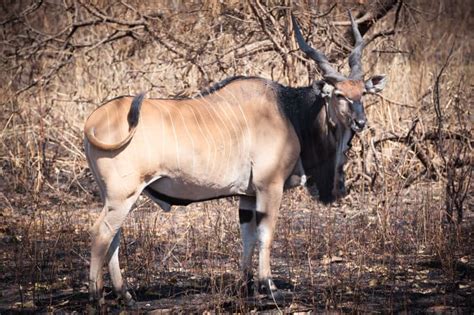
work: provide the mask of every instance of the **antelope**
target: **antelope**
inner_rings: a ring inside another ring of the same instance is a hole
[[[361,131],[367,123],[361,96],[367,93],[377,93],[385,87],[385,75],[378,75],[364,81],[361,57],[364,44],[356,23],[349,11],[355,46],[349,57],[350,73],[347,78],[332,67],[325,55],[307,44],[294,17],[292,21],[296,40],[301,50],[320,67],[324,79],[315,81],[309,86],[295,88],[257,77],[236,77],[225,80],[204,93],[190,99],[145,99],[143,93],[135,97],[119,97],[104,104],[91,113],[85,124],[85,151],[90,169],[99,187],[104,206],[91,231],[92,238],[89,285],[90,300],[102,303],[102,267],[107,262],[114,290],[128,305],[134,302],[123,281],[119,265],[119,249],[121,226],[136,200],[143,193],[167,212],[174,205],[185,205],[206,200],[232,196],[239,196],[239,218],[243,249],[241,264],[243,280],[252,285],[253,274],[252,259],[254,248],[258,247],[258,289],[267,294],[279,293],[273,282],[270,266],[270,254],[278,212],[284,190],[299,185],[316,185],[319,199],[327,204],[345,195],[343,166],[346,162],[345,154],[355,133]]]

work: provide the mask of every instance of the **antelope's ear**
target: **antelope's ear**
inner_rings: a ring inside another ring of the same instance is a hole
[[[367,93],[377,93],[383,90],[385,86],[387,81],[385,73],[381,75],[376,75],[365,81],[365,86]]]
[[[324,81],[315,81],[313,84],[313,88],[315,89],[316,93],[321,95],[324,98],[330,98],[334,89],[334,86],[331,84]]]

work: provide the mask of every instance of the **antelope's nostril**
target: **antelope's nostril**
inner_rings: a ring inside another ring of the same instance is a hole
[[[355,121],[358,128],[359,127],[361,129],[365,127],[366,121],[367,120],[361,119],[359,120],[357,120]]]

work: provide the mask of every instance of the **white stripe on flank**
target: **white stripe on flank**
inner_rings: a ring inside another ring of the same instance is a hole
[[[245,114],[242,108],[241,104],[234,94],[229,91],[228,93],[233,97],[236,102],[237,106],[238,107],[245,122],[247,134],[247,139],[248,143],[247,152],[250,152],[250,149],[252,145],[252,141],[249,124]]]
[[[112,107],[114,108],[114,113],[116,118],[116,122],[120,122],[121,121],[117,107],[117,106]],[[122,132],[121,128],[117,128],[120,130],[118,130],[119,135],[117,136],[119,136],[119,140],[117,141],[122,141],[120,140],[126,137],[126,136],[127,135],[123,136],[123,132]]]
[[[161,118],[161,123],[159,123],[160,127],[160,133],[157,137],[159,140],[160,138],[160,151],[158,160],[160,164],[163,163],[163,159],[164,155],[163,150],[164,152],[164,143],[165,139],[164,130],[164,115],[161,109],[160,108],[160,104],[158,103],[152,102],[151,104],[158,110],[160,118]]]
[[[231,158],[234,157],[239,156],[235,150],[235,146],[233,145],[233,141],[232,132],[229,130],[232,129],[237,138],[237,142],[236,146],[237,146],[238,153],[242,153],[240,151],[241,144],[239,135],[236,127],[235,129],[234,123],[231,118],[227,113],[227,111],[223,104],[227,104],[227,108],[232,108],[232,104],[224,97],[218,91],[214,93],[224,101],[222,103],[218,103],[218,106],[214,106],[218,109],[219,107],[224,114],[225,118],[229,123],[225,125],[226,129],[229,134],[228,142],[226,141],[229,145],[229,155],[228,166],[231,174],[234,174],[235,172],[234,168],[239,166],[237,163],[231,163]],[[232,166],[232,171],[231,169]]]
[[[109,138],[111,135],[111,123],[108,106],[106,106],[105,109],[106,109],[107,125],[107,131]],[[116,163],[113,163],[113,168],[116,174],[117,174],[120,178],[121,174],[118,169]],[[113,159],[117,159],[117,155],[113,157]]]
[[[190,109],[193,114],[195,120],[199,130],[202,136],[205,140],[207,144],[208,148],[208,152],[207,156],[208,156],[206,168],[206,173],[210,172],[209,171],[210,164],[211,160],[211,154],[212,148],[211,150],[211,145],[208,138],[203,131],[200,124],[195,112],[194,111],[193,106],[192,104],[188,104],[188,105]]]
[[[147,157],[148,166],[151,162],[153,160],[151,154],[151,147],[153,144],[154,143],[150,143],[149,138],[150,132],[145,129],[146,128],[141,127],[137,127],[137,131],[138,131],[141,133],[144,140],[146,150],[147,154],[146,153]],[[147,125],[145,124],[141,125],[143,126]],[[143,116],[142,120],[142,122],[144,118]]]
[[[179,145],[176,130],[173,120],[173,118],[171,114],[169,109],[166,106],[166,104],[164,104],[163,108],[165,108],[167,112],[170,119],[171,124],[173,129],[173,133],[175,140],[176,159],[177,165],[177,169],[179,170],[181,169],[180,165],[179,150]]]
[[[224,143],[223,154],[225,160],[226,152],[225,142],[225,137],[223,133],[219,127],[219,125],[214,117],[216,115],[218,116],[221,121],[222,123],[222,121],[217,113],[213,110],[214,105],[212,103],[208,102],[206,98],[204,97],[200,99],[204,102],[203,107],[205,107],[218,130],[222,137],[222,141],[219,142]],[[226,172],[226,168],[224,167],[222,174],[217,173],[220,177],[225,177]],[[216,141],[216,156],[218,151],[219,151],[217,147],[220,143]],[[212,108],[212,112],[214,112],[214,114],[210,111],[208,107]],[[212,137],[212,135],[214,134],[210,133]]]
[[[233,109],[231,110],[232,114],[234,117],[241,132],[241,136],[243,137],[245,132],[244,131],[240,123],[239,117],[237,115],[234,110],[234,107],[240,107],[240,103],[239,101],[232,92],[228,91],[226,90],[228,89],[224,89],[227,94],[231,96],[234,100],[236,105],[230,107]]]
[[[224,179],[228,173],[229,163],[230,165],[231,151],[227,149],[226,143],[227,144],[231,144],[230,143],[231,135],[223,118],[216,109],[221,104],[211,104],[210,106],[214,112],[221,122],[223,127],[226,131],[228,135],[228,139],[223,138],[224,153],[224,158],[227,162],[224,168],[224,172],[222,176]],[[230,149],[230,145],[229,145],[229,149]]]
[[[223,107],[222,109],[226,118],[230,123],[234,132],[237,137],[237,142],[238,142],[237,146],[240,153],[241,149],[242,142],[240,137],[238,135],[238,128],[234,126],[236,122],[238,126],[239,125],[237,120],[233,121],[230,114],[228,116],[227,111],[226,109],[225,111]],[[232,111],[233,106],[225,97],[220,94],[220,91],[216,92],[217,97],[218,95],[224,102],[224,103],[228,105],[229,111],[231,111],[233,114],[233,109]],[[231,115],[234,116],[235,119],[235,115]]]
[[[218,142],[215,137],[216,137],[209,128],[207,124],[204,124],[204,125],[212,140],[214,147],[214,151],[213,149],[214,155],[214,159],[211,160],[213,161],[217,161],[217,156],[218,152],[217,148]],[[212,114],[207,108],[207,103],[205,102],[200,103],[201,106],[198,109],[205,108],[208,113],[210,118],[213,120],[214,124],[216,124],[214,118]],[[210,174],[214,175],[214,170],[215,163],[213,163],[211,169]],[[199,112],[200,111],[196,111],[200,114],[201,119],[205,121]]]
[[[111,125],[110,121],[109,114],[108,106],[105,106],[106,113],[107,127],[107,136],[110,137],[111,135]]]
[[[244,141],[245,135],[245,131],[244,131],[239,119],[238,115],[234,112],[234,107],[238,107],[240,110],[241,104],[240,106],[240,102],[230,90],[226,89],[222,89],[222,92],[226,92],[235,102],[235,105],[231,105],[228,101],[227,103],[232,106],[229,106],[232,113],[233,118],[234,117],[240,131],[240,135],[239,140],[240,144],[239,146],[239,150],[241,158],[246,159],[245,153],[247,153],[248,155],[249,149],[249,141]],[[248,147],[245,147],[244,142],[248,145]],[[245,116],[244,114],[243,116],[245,121],[246,121]],[[247,124],[247,128],[248,130],[248,126]]]
[[[190,139],[192,148],[192,163],[191,174],[194,174],[195,160],[195,146],[194,141],[192,137],[192,135],[188,128],[185,120],[181,112],[182,107],[181,107],[177,109],[182,120],[184,125],[185,130],[187,134]]]

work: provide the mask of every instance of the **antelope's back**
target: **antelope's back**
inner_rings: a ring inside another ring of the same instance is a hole
[[[270,159],[270,152],[275,152],[274,147],[279,146],[277,150],[282,150],[288,137],[288,123],[279,110],[275,90],[279,86],[272,82],[256,78],[246,78],[233,81],[207,95],[191,99],[178,100],[160,99],[145,99],[142,104],[139,121],[136,132],[130,142],[117,152],[106,153],[91,147],[92,154],[111,157],[113,161],[102,162],[105,168],[118,168],[108,165],[113,163],[121,165],[120,173],[124,168],[129,172],[132,167],[143,176],[152,177],[158,175],[183,178],[196,183],[205,182],[210,185],[223,186],[249,179],[252,163],[259,158],[264,159],[266,164],[278,163]],[[127,117],[132,97],[123,97],[108,102],[93,112],[86,123],[86,128],[92,128],[99,139],[108,143],[118,142],[126,137],[129,131]],[[275,159],[282,157],[275,154]]]

